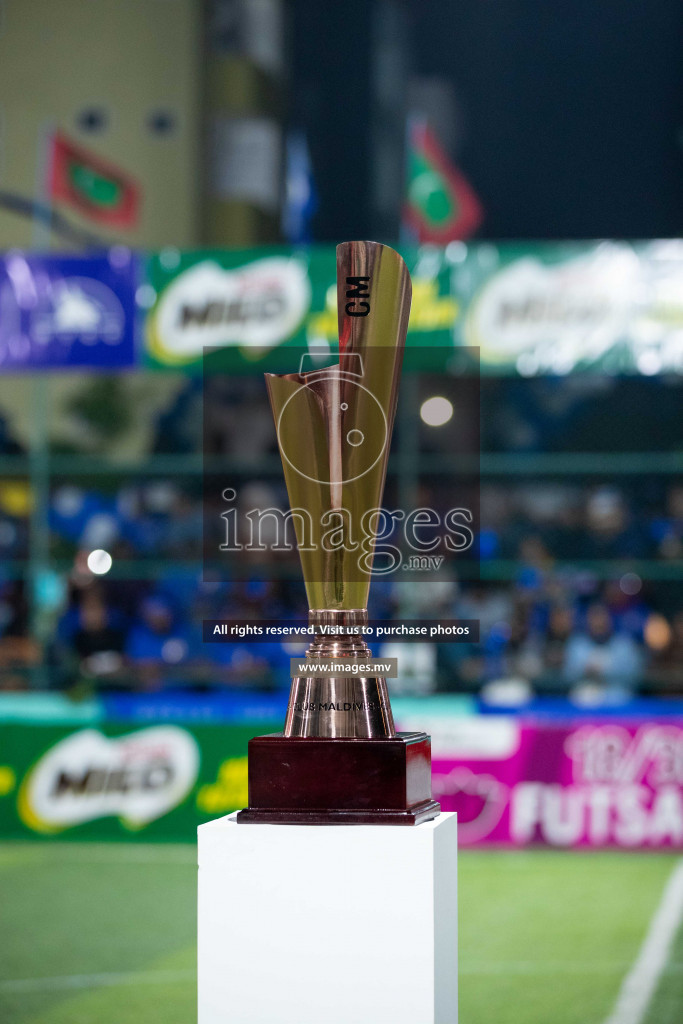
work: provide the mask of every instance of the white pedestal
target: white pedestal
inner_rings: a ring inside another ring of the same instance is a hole
[[[199,827],[199,1024],[457,1024],[457,822],[454,814],[441,814],[436,820],[416,826],[365,826],[237,825],[232,815]]]

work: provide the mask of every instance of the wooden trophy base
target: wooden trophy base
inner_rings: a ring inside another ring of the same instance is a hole
[[[238,824],[266,823],[275,824],[363,824],[416,825],[436,817],[440,812],[440,805],[431,796],[431,739],[424,733],[400,733],[391,738],[357,739],[289,738],[279,733],[254,737],[248,745],[249,806],[237,814]]]

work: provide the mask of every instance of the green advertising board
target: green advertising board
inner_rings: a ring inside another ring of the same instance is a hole
[[[452,351],[464,347],[479,349],[482,373],[530,376],[587,371],[646,374],[683,371],[683,241],[666,240],[644,242],[490,243],[451,243],[444,247],[427,246],[402,250],[413,281],[413,299],[408,338],[409,351],[443,346]],[[199,369],[205,349],[221,349],[229,357],[223,368],[245,372],[274,368],[274,358],[289,347],[324,348],[337,340],[335,249],[331,245],[304,248],[270,247],[248,250],[184,252],[168,249],[147,257],[145,271],[149,301],[144,324],[144,357],[146,365],[161,369]]]
[[[122,714],[118,714],[99,697],[76,702],[61,693],[0,693],[0,841],[17,838],[194,841],[198,824],[247,806],[247,748],[250,737],[282,730],[284,698],[254,693],[226,702],[221,698],[163,700],[125,694]],[[476,706],[472,697],[439,694],[431,698],[396,697],[392,703],[400,726],[410,732],[418,718],[437,733],[442,722],[473,715]],[[232,709],[228,721],[210,717],[225,713],[228,706]]]
[[[254,734],[277,730],[282,723],[261,721],[252,723],[202,725],[166,723],[140,727],[127,723],[108,722],[79,726],[8,722],[0,725],[0,838],[54,837],[62,839],[193,840],[198,824],[247,805],[247,742]]]
[[[336,282],[336,256],[334,247],[316,247],[305,249],[266,248],[238,251],[214,251],[183,253],[170,249],[149,257],[146,275],[156,297],[145,321],[145,349],[148,365],[164,369],[201,367],[203,351],[219,348],[230,358],[221,361],[221,367],[241,371],[272,369],[274,353],[284,348],[323,348],[333,345],[337,339]],[[414,252],[405,254],[413,277],[413,302],[410,326],[411,341],[415,344],[452,346],[453,325],[460,318],[460,305],[450,292],[450,269],[444,250],[434,250],[427,261]]]

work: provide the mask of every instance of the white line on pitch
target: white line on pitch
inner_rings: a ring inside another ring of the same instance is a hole
[[[634,963],[623,982],[614,1007],[604,1024],[641,1024],[661,976],[665,971],[672,944],[683,919],[683,861],[679,861],[670,876],[655,914],[650,923],[647,934]]]
[[[116,972],[36,978],[0,980],[0,993],[29,993],[42,991],[73,990],[141,984],[165,984],[195,980],[196,971],[193,967],[179,970],[171,970]],[[491,963],[471,964],[461,964],[459,970],[460,976],[481,976],[514,974],[536,975],[588,975],[621,973],[626,965],[618,962],[559,961],[555,962],[521,961],[500,961]],[[671,964],[663,973],[670,974],[683,973],[683,968]]]
[[[118,972],[112,972],[83,975],[71,975],[52,977],[20,979],[0,981],[0,992],[28,993],[42,991],[84,989],[111,986],[143,984],[167,984],[180,981],[193,980],[196,976],[196,969],[187,968],[179,970],[169,970]]]

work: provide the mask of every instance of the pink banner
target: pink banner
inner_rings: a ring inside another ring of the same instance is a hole
[[[483,717],[452,721],[450,727],[434,722],[433,789],[444,810],[457,811],[460,817],[460,844],[498,843],[519,846],[539,843],[559,847],[683,848],[683,719],[647,723],[595,722],[572,725],[532,724],[511,718]]]

